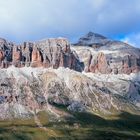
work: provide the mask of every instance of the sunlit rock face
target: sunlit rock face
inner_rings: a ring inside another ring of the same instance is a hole
[[[116,74],[125,74],[136,73],[140,71],[140,49],[131,46],[125,43],[118,41],[114,41],[107,38],[101,35],[91,32],[79,39],[78,43],[71,45],[67,39],[62,38],[41,40],[36,42],[26,42],[20,45],[17,45],[13,43],[9,42],[4,39],[0,39],[0,64],[1,68],[6,68],[13,64],[16,67],[22,67],[26,66],[37,67],[42,67],[47,68],[51,67],[55,69],[62,67],[69,68],[80,72],[83,71],[87,72],[107,74],[111,73]]]
[[[25,43],[21,45],[17,45],[12,43],[8,43],[6,40],[2,39],[0,41],[0,60],[1,68],[6,68],[10,66],[10,65],[14,65],[16,67],[30,66],[33,67],[44,67],[46,68],[51,67],[55,68],[62,67],[67,67],[71,69],[73,69],[77,71],[82,71],[83,69],[83,63],[79,61],[78,57],[71,51],[69,41],[68,43],[67,39],[60,38],[58,39],[48,39],[32,43],[28,42],[25,42]]]
[[[74,44],[73,48],[84,63],[85,65],[85,71],[89,72],[107,74],[111,73],[116,74],[123,73],[125,74],[136,73],[140,71],[140,49],[136,48],[133,47],[125,43],[118,41],[114,41],[107,38],[101,35],[94,33],[91,32],[86,35],[80,38],[78,42],[79,43]]]
[[[139,92],[140,88],[139,84],[138,75],[131,74],[131,76],[125,75],[107,75],[88,73],[80,73],[73,70],[62,68],[55,69],[49,68],[50,69],[38,68],[33,68],[29,67],[17,68],[13,66],[6,69],[1,69],[0,72],[0,119],[17,118],[26,118],[30,117],[39,111],[46,110],[57,115],[57,111],[53,107],[57,105],[60,106],[65,106],[68,110],[76,112],[91,112],[104,115],[116,114],[122,111],[134,113],[139,113],[139,107],[140,97]]]
[[[113,41],[98,34],[92,33],[91,32],[84,37],[80,38],[79,42],[73,45],[70,44],[67,39],[62,38],[52,39],[47,39],[35,42],[26,42],[20,45],[17,45],[4,39],[0,39],[0,112],[0,119],[23,118],[31,117],[40,111],[48,111],[58,116],[58,111],[55,106],[62,106],[69,111],[78,112],[88,112],[95,113],[101,116],[119,113],[122,111],[131,113],[140,114],[140,50],[129,45],[118,41]]]

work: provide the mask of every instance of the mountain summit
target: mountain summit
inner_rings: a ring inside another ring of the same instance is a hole
[[[105,48],[105,46],[109,48],[106,49],[112,49],[116,47],[116,49],[121,48],[121,49],[126,48],[132,48],[132,46],[126,43],[119,41],[110,39],[104,36],[97,33],[89,32],[89,33],[80,38],[77,43],[74,44],[77,46],[87,46],[94,47],[98,48],[102,46],[103,47]]]
[[[91,32],[89,32],[89,33],[79,39],[78,43],[75,44],[80,45],[84,45],[82,46],[87,45],[100,44],[104,44],[109,41],[109,39],[99,34]]]

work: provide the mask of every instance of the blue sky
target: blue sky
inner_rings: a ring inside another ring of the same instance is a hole
[[[132,44],[135,46],[140,47],[140,0],[0,0],[0,36],[7,39],[18,43],[21,42],[31,40],[29,41],[38,40],[43,38],[54,37],[59,37],[59,36],[68,38],[72,41],[76,41],[79,37],[85,34],[90,31],[102,34],[110,38],[119,39]]]

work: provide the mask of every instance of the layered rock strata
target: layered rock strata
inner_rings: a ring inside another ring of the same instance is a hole
[[[22,67],[26,66],[37,67],[42,67],[47,68],[51,67],[55,69],[62,67],[69,68],[81,72],[83,71],[88,72],[106,74],[127,74],[136,73],[140,71],[140,49],[132,47],[128,44],[118,41],[111,40],[101,35],[91,32],[79,39],[78,43],[71,45],[68,40],[63,38],[53,39],[47,39],[36,42],[26,42],[21,45],[17,45],[13,43],[9,42],[4,39],[0,39],[0,68],[6,68],[12,65],[16,67]]]
[[[91,32],[89,33],[83,37],[81,37],[77,43],[73,45],[73,49],[75,50],[79,57],[84,63],[85,67],[85,71],[88,72],[98,73],[107,74],[113,73],[114,74],[119,74],[123,73],[125,74],[136,73],[140,71],[140,49],[136,48],[133,47],[128,44],[118,41],[111,40],[101,35],[94,33]]]
[[[77,71],[82,71],[83,69],[83,65],[79,60],[75,54],[71,51],[69,42],[65,39],[61,39],[48,39],[33,43],[25,42],[24,44],[20,45],[16,45],[12,43],[8,43],[6,40],[2,39],[0,39],[0,64],[1,68],[6,68],[10,66],[10,65],[14,65],[16,67],[22,67],[26,66],[37,67],[44,67],[46,68],[51,67],[55,68],[62,67],[67,67],[71,69],[73,69]]]

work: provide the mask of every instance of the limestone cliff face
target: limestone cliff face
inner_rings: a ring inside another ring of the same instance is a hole
[[[89,63],[88,73],[89,72],[98,73],[107,74],[111,73],[116,74],[124,73],[125,74],[136,73],[140,71],[140,58],[135,56],[136,55],[126,54],[126,56],[124,52],[124,55],[124,56],[119,58],[119,55],[118,58],[114,58],[113,55],[114,54],[107,55],[109,54],[104,54],[103,52],[99,52],[96,57],[92,59]]]
[[[136,73],[140,71],[140,49],[131,46],[125,43],[118,41],[114,41],[107,38],[101,35],[94,33],[90,32],[85,36],[80,38],[77,44],[71,45],[68,40],[63,38],[51,39],[47,39],[36,42],[26,42],[20,45],[17,45],[13,43],[9,42],[4,39],[0,39],[0,68],[6,68],[12,65],[16,67],[22,67],[26,66],[37,67],[42,67],[47,68],[51,67],[55,69],[62,67],[69,68],[81,72],[83,71],[88,72],[106,74],[111,74],[109,73],[118,74],[127,74]]]
[[[73,48],[76,52],[85,65],[85,71],[88,72],[98,73],[107,74],[111,73],[116,74],[124,73],[125,74],[136,73],[140,71],[140,49],[136,48],[133,47],[125,43],[118,41],[114,41],[95,33],[91,33],[91,32],[79,39],[78,43],[74,44],[73,47]]]
[[[11,44],[6,41],[7,40],[1,39],[0,42],[0,64],[1,68],[6,68],[10,66],[10,65],[14,65],[16,67],[30,66],[33,67],[44,67],[46,68],[51,67],[55,68],[62,67],[67,67],[71,69],[73,69],[77,71],[81,71],[83,70],[83,66],[82,64],[72,51],[71,51],[69,42],[65,39],[61,39],[63,38],[59,39],[48,39],[40,41],[33,43],[25,42],[24,44],[20,45],[16,45],[12,43]]]
[[[0,119],[17,118],[27,118],[31,116],[40,111],[46,110],[56,115],[59,115],[57,110],[56,110],[55,106],[64,106],[68,110],[79,112],[92,112],[101,115],[106,115],[119,113],[122,111],[139,114],[140,102],[140,96],[139,92],[140,88],[140,83],[139,81],[140,75],[109,75],[89,73],[80,73],[73,70],[62,68],[55,69],[51,68],[47,69],[41,68],[33,68],[29,67],[17,68],[13,66],[6,69],[0,69]]]

